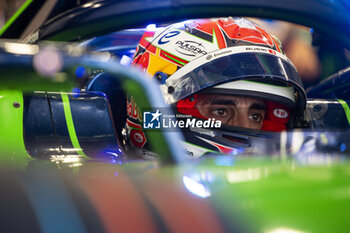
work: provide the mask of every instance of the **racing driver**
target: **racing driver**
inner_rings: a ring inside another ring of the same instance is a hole
[[[199,120],[215,119],[221,122],[222,126],[217,129],[184,129],[186,153],[194,157],[199,157],[205,154],[215,151],[222,153],[233,153],[242,148],[246,148],[253,145],[252,138],[260,136],[270,132],[279,132],[301,126],[304,120],[306,97],[301,80],[295,67],[284,54],[278,39],[250,20],[243,18],[230,18],[187,20],[158,30],[145,32],[139,43],[133,58],[133,64],[159,81],[162,92],[166,102],[173,106],[174,111],[180,115],[189,115]],[[136,120],[128,110],[129,137],[133,146],[143,149],[147,149],[147,140],[142,128],[142,117]]]

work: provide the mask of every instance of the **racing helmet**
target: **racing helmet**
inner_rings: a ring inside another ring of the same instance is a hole
[[[200,108],[200,103],[208,102],[208,98],[230,96],[231,104],[235,105],[236,98],[245,98],[251,100],[258,100],[263,110],[260,115],[250,115],[252,121],[260,122],[258,127],[252,128],[224,122],[220,129],[187,129],[186,140],[191,147],[187,153],[196,158],[207,152],[218,151],[222,153],[235,152],[242,147],[247,147],[252,145],[250,138],[238,136],[243,134],[253,136],[258,138],[266,132],[277,132],[302,126],[306,102],[306,95],[301,80],[295,67],[282,51],[281,44],[278,39],[250,20],[245,18],[230,18],[189,20],[171,25],[160,30],[146,31],[140,41],[133,59],[132,64],[149,74],[159,81],[165,101],[173,107],[178,116],[189,115],[198,119],[205,120],[212,116]],[[216,113],[225,114],[222,109],[215,109]]]

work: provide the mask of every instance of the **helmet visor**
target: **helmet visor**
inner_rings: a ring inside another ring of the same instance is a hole
[[[184,98],[207,88],[219,85],[220,84],[243,79],[258,78],[263,82],[272,83],[278,80],[288,85],[292,84],[298,90],[303,92],[302,82],[295,68],[286,56],[268,48],[253,46],[238,46],[223,49],[208,54],[192,61],[174,73],[162,86],[162,90],[166,100],[170,104],[174,103]]]

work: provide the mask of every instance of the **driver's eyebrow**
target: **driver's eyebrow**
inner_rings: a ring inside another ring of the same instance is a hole
[[[249,106],[249,110],[262,110],[266,111],[266,105],[263,103],[253,103]]]
[[[212,99],[210,102],[211,105],[231,105],[236,106],[236,102],[234,100],[226,99]]]

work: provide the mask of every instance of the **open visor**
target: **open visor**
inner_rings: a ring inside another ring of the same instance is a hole
[[[278,80],[286,85],[290,85],[294,86],[303,99],[305,95],[301,80],[295,68],[288,58],[281,54],[273,50],[267,48],[255,46],[238,46],[219,50],[207,54],[190,62],[173,74],[161,87],[166,101],[170,104],[172,104],[204,89],[225,83],[242,79],[251,79],[258,78],[262,81],[268,83],[272,83]]]

